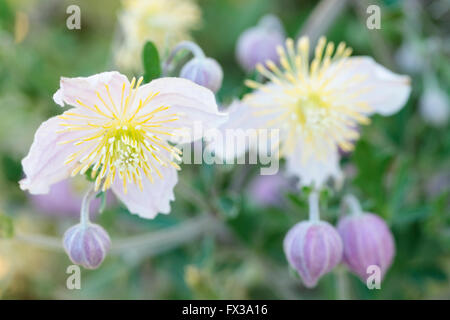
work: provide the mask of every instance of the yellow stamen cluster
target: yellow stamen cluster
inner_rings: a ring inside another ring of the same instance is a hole
[[[127,182],[137,184],[142,191],[142,183],[143,175],[153,183],[153,174],[156,173],[162,180],[163,176],[157,166],[166,166],[170,165],[179,170],[179,166],[171,158],[180,161],[181,151],[158,136],[174,136],[176,128],[163,125],[178,120],[179,115],[166,112],[170,106],[160,106],[146,112],[142,111],[158,93],[151,93],[144,100],[140,99],[135,103],[137,91],[142,80],[142,76],[138,81],[133,77],[129,90],[125,92],[126,86],[125,82],[122,87],[120,106],[116,104],[112,97],[109,86],[105,83],[106,98],[96,91],[99,100],[105,108],[100,108],[96,105],[91,106],[79,100],[76,101],[82,108],[86,109],[86,113],[79,113],[68,111],[58,117],[67,121],[59,124],[64,128],[59,133],[76,131],[78,138],[61,142],[61,144],[71,143],[79,149],[66,159],[65,164],[76,163],[70,175],[85,174],[88,169],[92,169],[91,176],[95,179],[95,188],[99,191],[101,184],[103,191],[107,190],[112,184],[117,174],[123,182],[124,193],[127,193]]]
[[[266,61],[266,66],[257,65],[258,72],[270,81],[269,85],[250,80],[246,80],[246,85],[251,88],[260,90],[268,95],[266,101],[256,100],[253,93],[247,95],[243,100],[251,106],[260,109],[254,112],[255,116],[274,114],[274,118],[266,124],[269,126],[286,128],[288,133],[281,151],[281,155],[292,152],[299,137],[306,144],[302,151],[303,160],[313,153],[319,157],[324,155],[323,149],[330,147],[335,148],[336,144],[344,150],[352,150],[353,145],[352,141],[359,137],[356,127],[358,123],[365,124],[370,122],[365,114],[371,110],[370,106],[360,99],[360,95],[366,92],[369,88],[360,86],[365,76],[358,74],[343,79],[337,84],[337,77],[341,76],[349,66],[348,59],[352,50],[343,43],[339,44],[336,49],[333,42],[327,43],[325,38],[321,37],[315,49],[314,59],[309,64],[309,41],[308,37],[301,37],[295,46],[293,39],[287,39],[284,49],[281,45],[277,48],[279,59],[278,65],[271,61]]]

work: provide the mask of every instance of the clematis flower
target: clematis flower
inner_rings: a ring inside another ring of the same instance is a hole
[[[278,45],[279,68],[275,62],[268,60],[265,67],[259,63],[256,70],[269,81],[262,83],[251,80],[246,81],[247,86],[255,90],[245,96],[241,102],[241,106],[230,109],[229,120],[221,129],[235,128],[238,121],[240,129],[278,129],[280,138],[278,143],[271,146],[287,159],[287,169],[290,173],[299,177],[302,185],[323,185],[331,176],[339,180],[342,176],[339,165],[338,147],[344,151],[352,151],[354,142],[359,138],[358,125],[370,123],[369,116],[375,112],[387,116],[397,112],[407,101],[410,91],[410,82],[408,77],[395,74],[378,64],[371,57],[350,57],[352,50],[341,42],[337,47],[331,42],[327,43],[323,36],[318,42],[313,60],[309,64],[309,41],[307,37],[301,37],[296,44],[291,38],[286,40],[286,49]],[[237,150],[242,153],[246,150]]]
[[[179,78],[160,78],[141,86],[142,79],[129,81],[125,76],[117,72],[107,72],[84,78],[61,78],[60,88],[53,97],[55,102],[63,107],[66,103],[74,107],[59,116],[54,117],[41,124],[36,134],[28,155],[21,161],[26,177],[20,183],[21,188],[33,194],[44,194],[49,192],[50,186],[70,176],[83,175],[90,169],[91,175],[95,180],[95,189],[104,191],[111,189],[131,212],[146,218],[154,218],[158,212],[167,214],[170,210],[170,201],[174,199],[173,189],[177,181],[177,172],[181,151],[169,142],[180,136],[185,142],[193,141],[193,137],[185,135],[186,130],[199,123],[206,129],[217,125],[225,118],[218,111],[213,92],[188,80]]]
[[[117,65],[122,68],[134,70],[139,70],[140,66],[140,59],[142,48],[146,41],[153,41],[161,52],[175,44],[181,41],[190,39],[189,31],[196,28],[200,24],[201,16],[201,12],[194,0],[122,0],[123,8],[119,15],[119,23],[123,38],[118,45],[116,52],[115,59]]]

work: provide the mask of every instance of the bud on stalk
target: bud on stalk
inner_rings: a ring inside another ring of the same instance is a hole
[[[370,275],[367,271],[368,267],[373,265],[380,268],[382,278],[391,264],[395,253],[395,245],[393,236],[384,220],[375,214],[362,212],[358,202],[353,196],[347,196],[344,201],[348,204],[351,209],[352,213],[340,219],[337,228],[344,245],[344,250],[343,261],[352,272],[356,274],[365,282]]]
[[[94,269],[98,268],[106,256],[111,246],[111,241],[109,236],[105,230],[100,225],[94,224],[89,221],[89,204],[95,193],[93,185],[92,185],[83,198],[80,215],[80,223],[68,229],[65,233],[63,239],[63,246],[71,261],[88,269]]]
[[[341,261],[343,250],[342,240],[334,227],[330,223],[319,220],[318,194],[314,190],[309,197],[310,211],[310,217],[308,221],[303,221],[295,225],[287,234],[283,244],[286,257],[290,265],[295,268],[305,285],[309,288],[315,287],[320,277],[329,272]]]

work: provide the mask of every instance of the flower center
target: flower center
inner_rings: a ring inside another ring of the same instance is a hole
[[[305,97],[300,97],[294,105],[292,109],[293,114],[295,119],[297,119],[298,123],[303,126],[310,124],[320,124],[326,116],[327,110],[329,104],[325,102],[321,95],[315,92],[311,92]]]
[[[111,186],[117,174],[122,181],[125,194],[127,190],[127,182],[134,182],[142,191],[142,179],[144,175],[153,183],[153,174],[163,177],[158,167],[171,165],[179,170],[179,166],[171,158],[180,161],[181,151],[167,142],[163,137],[174,136],[176,128],[170,127],[168,123],[178,120],[178,114],[168,114],[168,106],[151,107],[149,112],[144,112],[145,108],[158,93],[149,94],[145,100],[140,99],[138,105],[134,104],[137,90],[142,78],[140,78],[134,90],[135,78],[132,82],[128,94],[125,98],[125,83],[123,86],[120,104],[114,102],[107,85],[105,85],[107,96],[106,100],[98,91],[97,96],[107,109],[100,109],[97,105],[89,106],[80,101],[78,103],[92,113],[82,115],[68,111],[58,118],[69,120],[69,123],[62,123],[61,126],[67,127],[62,132],[80,131],[86,133],[75,139],[61,142],[61,144],[72,143],[80,148],[66,159],[65,164],[68,164],[76,160],[76,164],[72,170],[71,175],[84,174],[90,167],[92,178],[96,177],[95,186],[97,191],[102,183],[104,191]]]
[[[140,141],[133,136],[132,130],[135,131],[134,128],[130,129],[125,126],[119,127],[113,131],[112,137],[108,138],[109,150],[109,154],[112,158],[111,163],[120,171],[118,172],[133,171],[139,167],[140,161],[141,150],[140,145]]]

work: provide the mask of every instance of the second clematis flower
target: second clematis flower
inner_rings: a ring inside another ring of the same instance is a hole
[[[349,152],[353,147],[353,142],[359,138],[358,128],[359,124],[368,124],[370,114],[377,113],[387,116],[399,111],[406,102],[410,93],[410,81],[408,77],[395,74],[378,64],[371,57],[350,57],[352,50],[342,43],[335,47],[333,42],[328,43],[323,36],[319,41],[314,51],[314,58],[309,62],[310,43],[308,37],[302,37],[296,43],[291,39],[286,40],[285,48],[281,46],[277,48],[279,61],[267,61],[265,66],[258,64],[256,70],[269,81],[261,83],[251,80],[246,81],[247,86],[255,90],[245,96],[239,105],[234,104],[227,123],[222,126],[223,130],[239,127],[241,129],[279,129],[279,141],[272,147],[279,151],[279,156],[287,159],[287,170],[292,174],[299,177],[301,185],[315,185],[320,188],[331,176],[339,180],[342,176],[339,166],[338,148]],[[246,150],[237,150],[238,153]]]
[[[224,115],[219,113],[214,95],[211,91],[188,80],[179,78],[159,78],[141,86],[142,80],[133,78],[130,84],[127,77],[117,72],[107,72],[87,77],[61,78],[60,88],[53,96],[54,101],[61,106],[69,105],[73,107],[62,114],[49,119],[38,128],[28,155],[21,161],[26,177],[20,181],[21,188],[33,194],[44,194],[49,192],[50,186],[70,176],[83,175],[89,170],[95,181],[95,190],[112,190],[131,212],[145,218],[153,218],[159,213],[170,213],[170,201],[174,200],[173,189],[177,182],[177,172],[181,151],[170,142],[181,136],[184,142],[195,140],[191,135],[187,136],[185,132],[199,122],[206,129],[219,125],[224,119]]]

